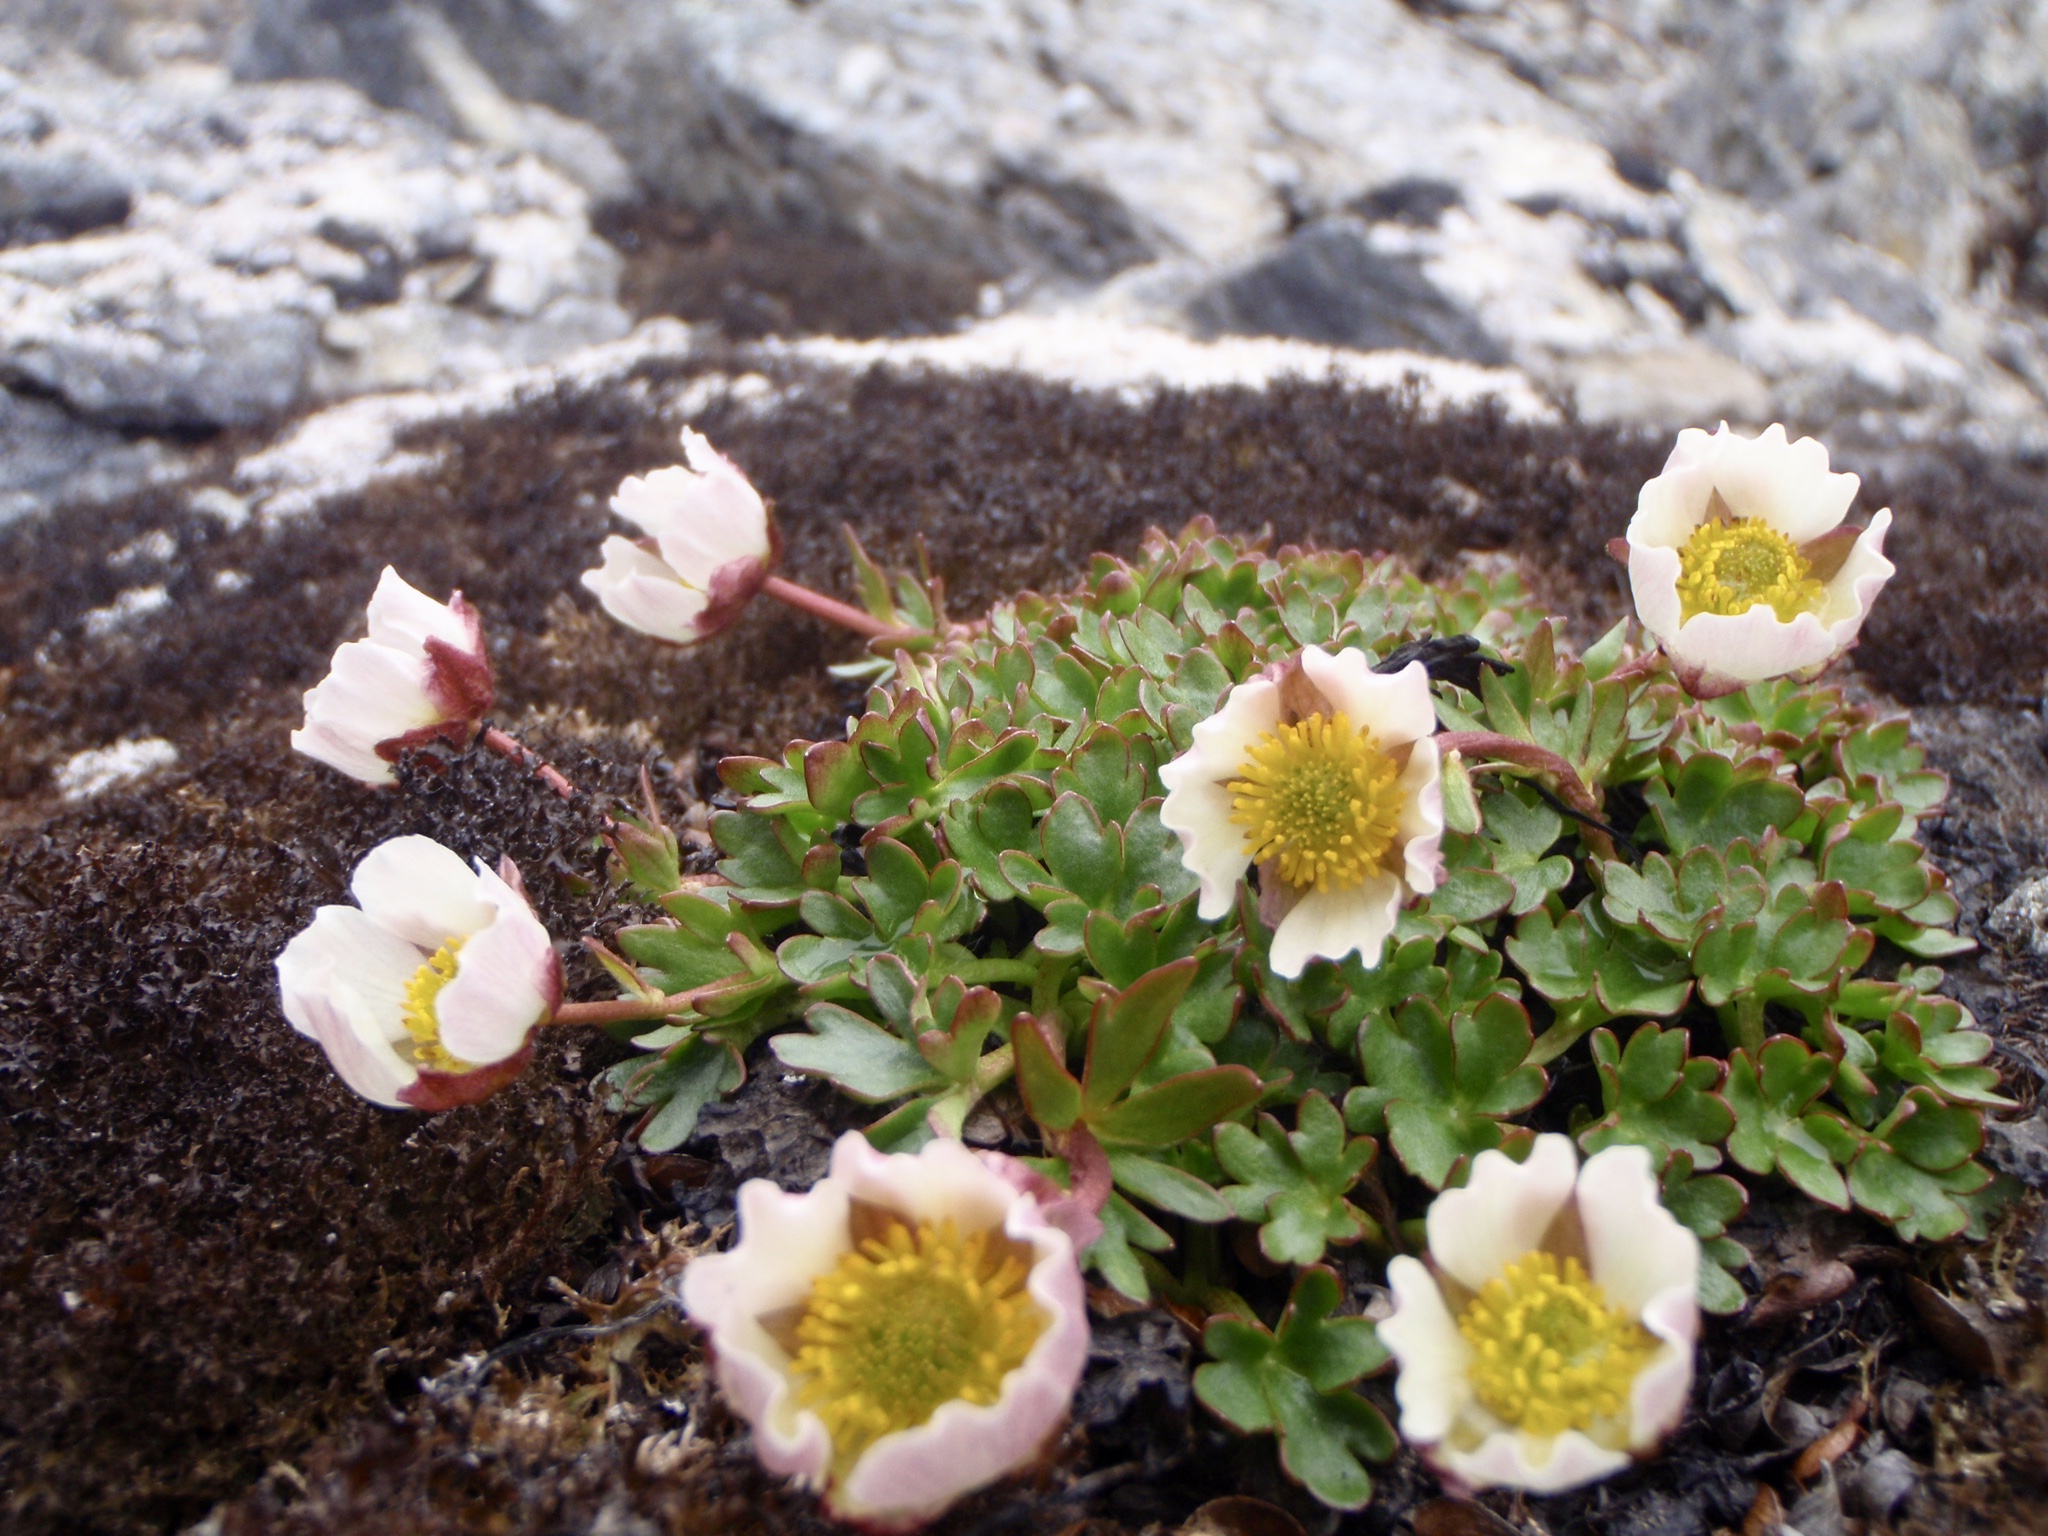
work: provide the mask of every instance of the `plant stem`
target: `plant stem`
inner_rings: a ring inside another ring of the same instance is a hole
[[[1536,1038],[1525,1060],[1531,1064],[1542,1066],[1554,1060],[1604,1020],[1604,1015],[1590,998],[1575,1008],[1560,1011],[1553,1023]]]
[[[860,609],[781,577],[770,575],[762,582],[761,591],[791,606],[871,640],[920,636],[924,631],[906,629],[887,623]]]
[[[531,771],[563,799],[575,799],[580,791],[559,771],[516,739],[497,727],[486,727],[480,739],[483,746],[514,763]]]
[[[1725,1032],[1731,1046],[1746,1049],[1753,1061],[1758,1059],[1766,1039],[1765,1018],[1765,1002],[1753,993],[1746,993],[1736,999],[1731,1007],[1720,1010]]]
[[[700,998],[717,989],[718,983],[709,986],[655,998],[623,998],[601,1002],[565,1003],[556,1008],[549,1022],[555,1024],[601,1026],[613,1023],[666,1017],[686,1011]]]
[[[1040,975],[1040,965],[1036,962],[1020,959],[982,959],[965,962],[954,969],[952,974],[962,982],[970,985],[993,982],[1035,983]]]

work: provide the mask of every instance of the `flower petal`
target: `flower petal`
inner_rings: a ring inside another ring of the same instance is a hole
[[[1517,1431],[1500,1430],[1486,1436],[1474,1450],[1460,1451],[1443,1442],[1431,1448],[1427,1459],[1476,1490],[1499,1486],[1515,1487],[1541,1494],[1561,1492],[1610,1476],[1630,1465],[1630,1455],[1601,1446],[1575,1429],[1547,1439]]]
[[[392,647],[369,641],[355,641],[337,648],[326,677],[304,695],[305,729],[316,743],[344,743],[348,753],[374,752],[376,745],[438,721],[443,714],[429,693],[427,662]]]
[[[698,623],[709,602],[708,592],[685,585],[673,570],[658,557],[621,538],[612,535],[602,545],[603,566],[582,572],[581,584],[593,593],[612,617],[631,628],[675,644],[691,644],[702,637]]]
[[[1631,1388],[1630,1449],[1641,1451],[1652,1449],[1683,1419],[1690,1397],[1699,1318],[1695,1278],[1649,1299],[1639,1319],[1647,1330],[1665,1343],[1656,1356],[1639,1372]]]
[[[1369,969],[1378,964],[1385,941],[1397,924],[1404,887],[1400,878],[1382,870],[1351,890],[1311,891],[1303,894],[1274,931],[1269,963],[1274,973],[1289,978],[1298,977],[1309,960],[1317,957],[1337,960],[1357,949]]]
[[[1840,649],[1834,634],[1814,613],[1799,613],[1790,624],[1779,619],[1771,607],[1759,604],[1738,615],[1700,613],[1685,621],[1675,636],[1660,637],[1674,662],[1745,684],[1772,679],[1822,665]]]
[[[1677,585],[1682,573],[1682,561],[1679,549],[1638,542],[1631,536],[1628,569],[1633,603],[1638,617],[1644,628],[1661,642],[1669,642],[1678,636],[1682,622],[1683,608]]]
[[[1253,742],[1276,727],[1279,717],[1279,689],[1267,679],[1254,679],[1233,687],[1218,712],[1194,727],[1191,749],[1162,768],[1160,777],[1168,792],[1160,810],[1161,823],[1178,835],[1183,846],[1183,864],[1200,882],[1199,914],[1206,920],[1216,920],[1230,911],[1249,859],[1242,830],[1230,819],[1233,798],[1226,785],[1241,773]]]
[[[1577,1155],[1570,1138],[1557,1134],[1538,1135],[1527,1160],[1519,1165],[1500,1151],[1483,1151],[1474,1159],[1470,1177],[1464,1188],[1444,1191],[1431,1205],[1426,1220],[1430,1255],[1439,1268],[1470,1290],[1478,1291],[1510,1262],[1539,1247],[1545,1233],[1573,1195],[1578,1168]]]
[[[404,981],[419,964],[419,952],[351,907],[330,906],[321,908],[310,925],[293,938],[276,960],[282,1006],[288,1022],[321,1045],[335,1071],[354,1092],[385,1107],[403,1107],[402,1094],[419,1075],[391,1043],[406,1036],[399,1017]]]
[[[437,638],[463,652],[481,653],[480,627],[472,619],[466,619],[450,605],[433,600],[402,579],[391,566],[386,565],[367,608],[368,634],[372,643],[390,646],[416,657],[425,657],[427,638]]]
[[[1846,646],[1854,637],[1885,583],[1895,574],[1896,567],[1883,555],[1883,542],[1893,520],[1888,508],[1875,513],[1869,526],[1858,537],[1833,578],[1828,583],[1820,617],[1828,625],[1839,646]]]
[[[1397,1361],[1399,1373],[1395,1386],[1402,1435],[1413,1442],[1428,1443],[1444,1438],[1473,1398],[1469,1377],[1471,1349],[1454,1320],[1437,1281],[1422,1262],[1404,1255],[1389,1260],[1386,1276],[1397,1310],[1377,1326],[1378,1337]]]
[[[502,1060],[525,1048],[534,1027],[546,1018],[559,994],[559,962],[548,933],[524,899],[497,875],[480,865],[475,880],[477,892],[496,915],[459,950],[456,973],[434,1001],[442,1042],[456,1058],[484,1065]]]
[[[1675,1288],[1689,1294],[1696,1284],[1700,1254],[1698,1239],[1665,1208],[1649,1150],[1637,1145],[1614,1145],[1588,1158],[1579,1172],[1576,1185],[1577,1209],[1585,1237],[1589,1274],[1603,1289],[1610,1303],[1637,1317],[1652,1297]]]
[[[1415,743],[1398,785],[1403,800],[1397,835],[1403,840],[1404,874],[1408,888],[1423,896],[1435,890],[1443,875],[1441,841],[1445,826],[1443,807],[1440,753],[1434,740],[1425,738]]]
[[[1773,424],[1754,440],[1732,433],[1724,423],[1714,440],[1713,484],[1736,517],[1757,517],[1799,545],[1830,532],[1843,521],[1861,483],[1856,474],[1830,473],[1827,449],[1810,436],[1790,443],[1783,425]]]
[[[1683,429],[1662,471],[1641,487],[1636,511],[1625,533],[1631,547],[1679,548],[1703,519],[1713,490],[1714,437],[1698,429]]]
[[[1427,670],[1420,661],[1411,661],[1399,671],[1391,674],[1373,672],[1367,653],[1351,648],[1332,655],[1313,645],[1302,650],[1300,658],[1306,677],[1337,711],[1345,713],[1357,727],[1371,732],[1383,748],[1396,748],[1433,734],[1438,725]]]
[[[805,1303],[815,1278],[830,1269],[850,1246],[846,1186],[827,1177],[807,1193],[785,1193],[767,1180],[748,1180],[737,1194],[740,1241],[729,1251],[695,1258],[684,1270],[680,1291],[689,1318],[710,1335],[719,1385],[732,1407],[753,1426],[756,1455],[770,1471],[803,1479],[810,1487],[822,1487],[832,1464],[831,1438],[818,1414],[798,1407],[789,1374],[790,1357],[759,1320]]]
[[[289,742],[292,749],[372,786],[385,786],[397,782],[392,766],[353,733],[344,732],[329,724],[310,724],[290,733]]]
[[[360,862],[351,880],[352,893],[368,918],[431,954],[454,938],[468,939],[489,924],[494,913],[480,891],[478,877],[454,852],[426,836],[410,835],[386,840]]]

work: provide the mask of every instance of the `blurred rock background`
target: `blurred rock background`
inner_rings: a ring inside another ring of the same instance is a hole
[[[1869,452],[1954,439],[2032,457],[2048,445],[2048,5],[2034,0],[605,0],[0,0],[0,517],[193,474],[192,450],[226,432],[246,443],[314,406],[366,392],[443,388],[554,360],[665,313],[742,335],[968,333],[947,356],[1023,363],[1112,351],[1122,371],[1175,377],[1205,355],[1174,338],[1277,337],[1345,351],[1272,353],[1261,369],[1392,351],[1402,367],[1646,426],[1781,419]]]

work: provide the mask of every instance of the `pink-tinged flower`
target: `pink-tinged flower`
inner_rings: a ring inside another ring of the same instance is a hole
[[[1397,1362],[1401,1431],[1448,1482],[1468,1491],[1502,1485],[1550,1494],[1609,1476],[1653,1450],[1682,1418],[1690,1391],[1697,1326],[1698,1241],[1662,1204],[1648,1151],[1633,1145],[1609,1147],[1580,1165],[1568,1136],[1539,1136],[1525,1164],[1494,1150],[1477,1155],[1467,1186],[1440,1194],[1427,1215],[1429,1264],[1401,1255],[1387,1266],[1397,1310],[1377,1330]]]
[[[1260,868],[1260,915],[1275,926],[1269,964],[1280,976],[1295,977],[1315,957],[1339,959],[1355,949],[1374,966],[1408,893],[1428,894],[1441,880],[1442,795],[1435,712],[1426,669],[1417,661],[1390,675],[1373,672],[1365,652],[1309,647],[1298,658],[1234,687],[1218,713],[1194,728],[1192,748],[1160,771],[1167,790],[1160,819],[1181,838],[1184,865],[1200,882],[1199,915],[1213,921],[1229,912],[1248,866]]]
[[[614,618],[632,628],[676,644],[691,644],[718,634],[733,623],[767,578],[779,554],[779,539],[767,504],[741,471],[696,432],[686,429],[681,436],[687,463],[623,481],[611,504],[615,512],[644,531],[640,540],[609,536],[602,546],[603,566],[584,572],[580,579]]]
[[[1089,1339],[1083,1287],[1071,1238],[1047,1219],[1037,1200],[959,1142],[940,1139],[913,1155],[879,1153],[857,1132],[836,1143],[828,1175],[805,1194],[788,1194],[765,1180],[750,1180],[738,1193],[740,1240],[730,1251],[693,1260],[682,1277],[682,1300],[691,1318],[708,1333],[725,1399],[753,1426],[756,1453],[766,1467],[820,1490],[832,1514],[871,1530],[898,1531],[924,1524],[959,1498],[1033,1461],[1066,1415],[1086,1361]]]
[[[467,747],[494,700],[494,683],[478,613],[457,590],[445,605],[434,601],[408,584],[387,565],[368,606],[368,637],[339,647],[327,676],[304,696],[306,723],[290,735],[293,748],[371,785],[388,785],[395,781],[391,766],[403,751],[440,738]]]
[[[1643,487],[1625,539],[1635,609],[1645,628],[1658,639],[1688,689],[1708,698],[1751,683],[1817,669],[1853,642],[1878,593],[1895,570],[1881,548],[1892,517],[1882,509],[1862,531],[1842,525],[1860,483],[1854,474],[1830,472],[1827,449],[1809,437],[1791,443],[1779,424],[1752,440],[1735,434],[1724,423],[1716,434],[1684,429],[1662,472]]]
[[[348,1088],[380,1106],[438,1110],[479,1101],[522,1074],[531,1055],[530,1035],[561,1004],[563,972],[548,933],[530,908],[516,866],[506,858],[494,874],[480,860],[472,870],[454,852],[424,836],[406,836],[383,842],[359,863],[350,885],[359,906],[324,905],[275,961],[285,1015],[294,1028],[317,1041]]]

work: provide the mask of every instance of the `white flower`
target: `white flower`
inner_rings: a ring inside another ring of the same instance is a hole
[[[1698,1241],[1662,1205],[1648,1150],[1632,1145],[1610,1147],[1579,1165],[1569,1137],[1540,1135],[1527,1161],[1518,1165],[1498,1150],[1478,1154],[1467,1186],[1440,1194],[1427,1215],[1430,1265],[1402,1255],[1387,1266],[1397,1310],[1377,1330],[1397,1362],[1401,1431],[1448,1480],[1469,1490],[1502,1485],[1549,1494],[1609,1476],[1653,1449],[1682,1418],[1689,1395],[1697,1325]]]
[[[613,535],[602,544],[603,566],[584,572],[580,579],[614,618],[630,627],[677,644],[690,644],[719,633],[733,623],[767,577],[780,549],[768,505],[740,470],[697,433],[686,428],[681,437],[689,467],[675,466],[623,481],[611,504],[616,513],[639,527],[647,537],[636,541]]]
[[[286,1016],[295,1028],[319,1042],[339,1076],[358,1095],[389,1108],[441,1109],[479,1101],[523,1072],[530,1055],[529,1036],[560,1004],[564,976],[547,931],[533,913],[510,859],[494,874],[479,861],[473,871],[452,851],[422,835],[384,841],[359,863],[350,885],[359,907],[324,905],[275,962]]]
[[[1082,1282],[1070,1237],[1046,1219],[1037,1200],[959,1142],[936,1139],[915,1155],[879,1153],[857,1132],[835,1144],[828,1176],[802,1195],[753,1179],[738,1192],[740,1240],[730,1252],[694,1259],[682,1277],[682,1299],[691,1318],[708,1333],[726,1401],[753,1426],[756,1453],[766,1467],[821,1489],[831,1513],[870,1529],[903,1530],[925,1523],[960,1497],[1032,1461],[1067,1414],[1090,1343]]]
[[[1818,668],[1852,643],[1893,567],[1881,550],[1892,516],[1881,509],[1863,531],[1841,526],[1860,483],[1856,475],[1829,472],[1827,449],[1811,437],[1788,443],[1784,427],[1775,424],[1754,440],[1735,435],[1724,423],[1716,434],[1684,429],[1661,474],[1644,485],[1625,539],[1636,614],[1659,641],[1688,687],[1708,697],[1747,684]]]
[[[393,783],[392,765],[403,751],[440,737],[466,747],[493,701],[494,687],[479,616],[457,591],[442,605],[412,587],[387,565],[368,606],[368,637],[339,647],[327,676],[304,696],[306,723],[290,737],[292,747],[371,785]]]
[[[1160,771],[1168,791],[1160,819],[1181,838],[1184,865],[1200,882],[1199,915],[1213,921],[1229,912],[1248,864],[1260,865],[1260,914],[1276,925],[1269,964],[1280,976],[1297,977],[1311,957],[1338,959],[1355,949],[1375,965],[1406,894],[1432,892],[1441,878],[1442,797],[1435,714],[1426,671],[1418,661],[1393,674],[1376,674],[1362,651],[1309,648],[1295,662],[1233,687],[1219,712],[1193,729],[1193,748]]]

